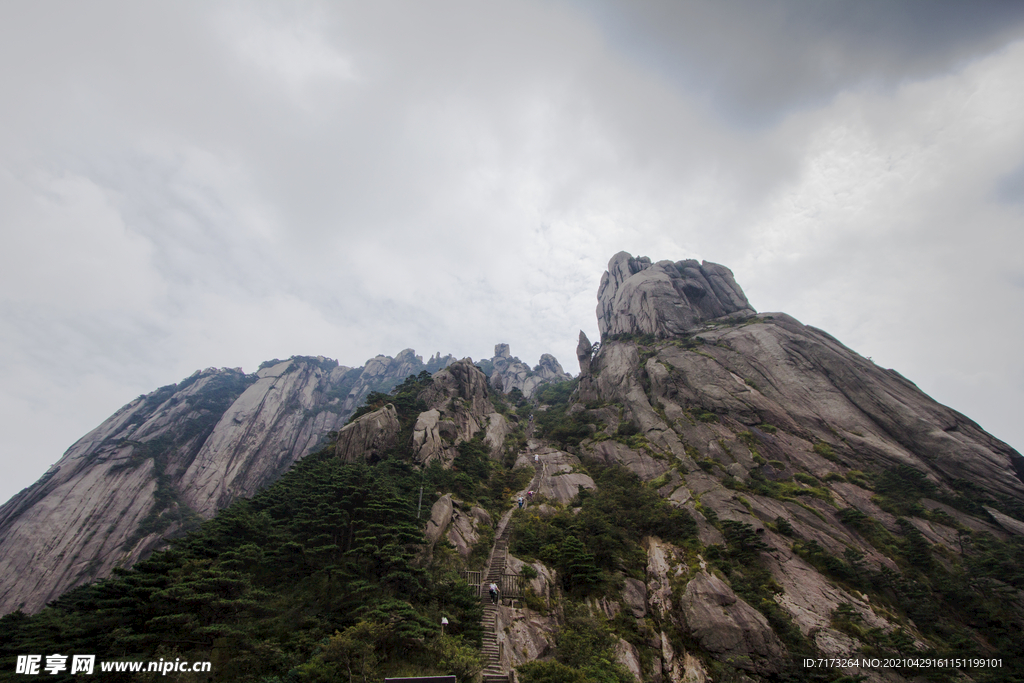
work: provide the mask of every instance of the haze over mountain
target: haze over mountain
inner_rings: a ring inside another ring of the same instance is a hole
[[[907,378],[850,350],[831,335],[782,313],[756,312],[728,268],[704,260],[658,261],[621,252],[611,258],[598,290],[598,343],[578,335],[579,378],[570,379],[551,355],[529,371],[502,343],[485,362],[434,355],[426,364],[410,350],[351,370],[319,356],[268,362],[254,375],[214,368],[132,402],[72,447],[55,469],[0,509],[0,596],[4,611],[25,609],[3,618],[0,657],[5,663],[26,648],[61,648],[74,641],[110,656],[217,659],[219,680],[324,680],[359,665],[368,676],[456,672],[466,681],[483,670],[486,680],[577,681],[835,680],[845,675],[880,683],[915,679],[920,668],[869,664],[887,658],[985,661],[931,666],[928,675],[977,681],[1014,680],[1024,672],[1024,457],[967,417],[932,400]],[[510,599],[480,611],[482,575],[499,580]],[[202,518],[211,520],[146,561],[145,555]],[[445,613],[453,615],[449,641],[429,627]],[[42,608],[66,588],[108,574],[111,580],[76,590]],[[852,662],[806,667],[805,659]]]
[[[242,3],[99,0],[87,3],[0,2],[0,87],[5,108],[0,143],[0,465],[0,501],[34,482],[72,442],[134,397],[213,365],[256,370],[267,358],[322,354],[350,366],[412,346],[425,356],[491,357],[494,343],[506,343],[532,366],[543,353],[570,359],[581,327],[596,340],[591,300],[609,256],[619,250],[725,263],[739,273],[751,304],[786,311],[908,377],[1003,440],[1024,449],[1024,360],[1016,349],[1024,335],[1024,119],[1023,4],[998,0],[903,0],[899,2],[528,0],[512,3],[366,3],[323,1]]]

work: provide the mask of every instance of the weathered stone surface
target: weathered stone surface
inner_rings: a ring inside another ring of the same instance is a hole
[[[426,362],[411,349],[405,349],[393,358],[383,355],[379,355],[367,361],[363,367],[355,370],[346,379],[346,387],[351,381],[351,387],[338,407],[340,412],[349,415],[364,403],[366,396],[373,391],[387,392],[407,377],[425,370],[433,374],[457,360],[451,355],[442,356],[438,352]]]
[[[765,617],[740,598],[723,582],[711,574],[700,571],[689,582],[681,600],[680,610],[691,635],[700,642],[702,648],[717,658],[738,668],[764,673],[777,671],[781,660],[785,655],[785,650],[778,638],[771,629]]]
[[[675,577],[682,575],[685,571],[685,566],[681,564],[679,556],[680,552],[678,548],[655,537],[647,537],[645,541],[647,556],[646,578],[647,592],[647,602],[652,611],[667,616],[673,612],[671,580]]]
[[[682,672],[681,683],[709,683],[711,680],[702,662],[697,658],[688,652],[685,652],[682,658]]]
[[[446,494],[437,500],[431,508],[431,513],[425,529],[425,535],[429,544],[432,546],[439,540],[447,529],[452,517],[453,511],[452,494]]]
[[[615,660],[629,671],[637,682],[642,681],[642,672],[639,652],[636,647],[623,639],[619,638],[615,645],[614,652]]]
[[[485,434],[483,441],[490,449],[492,457],[498,457],[501,453],[507,436],[512,432],[513,428],[507,419],[499,413],[494,412],[487,415],[487,424]]]
[[[538,575],[534,578],[529,580],[529,585],[536,594],[544,600],[547,605],[551,606],[552,591],[555,584],[555,572],[540,562],[534,562],[529,564]],[[521,575],[523,568],[528,564],[513,555],[506,555],[506,569],[516,575]]]
[[[655,479],[670,469],[667,461],[657,459],[644,452],[633,450],[621,443],[614,441],[603,441],[593,446],[592,456],[607,464],[620,464],[636,474],[645,481]]]
[[[991,534],[997,538],[1005,541],[1006,535],[1002,528],[988,522],[980,520],[965,513],[942,503],[928,498],[922,498],[920,502],[926,508],[942,512],[948,515],[958,523],[966,527],[971,530]]]
[[[990,507],[984,507],[985,511],[1006,531],[1019,536],[1024,536],[1024,523],[1018,520],[1008,516]]]
[[[624,581],[622,592],[622,599],[634,617],[639,618],[645,617],[647,613],[646,596],[646,586],[642,581],[626,577]]]
[[[555,449],[540,447],[521,454],[515,466],[533,466],[535,454],[539,456],[540,468],[536,493],[549,499],[563,504],[567,503],[577,495],[580,488],[593,489],[596,485],[591,477],[581,472],[572,471],[581,465],[577,456]]]
[[[511,427],[503,416],[495,412],[490,402],[486,375],[467,358],[451,364],[434,375],[432,384],[422,391],[418,398],[424,401],[430,409],[419,414],[413,428],[412,447],[415,459],[423,465],[438,459],[444,465],[449,465],[457,455],[456,447],[461,442],[471,440],[478,431],[486,428],[485,441],[490,447],[493,455],[499,454]]]
[[[441,436],[439,426],[441,414],[439,410],[430,410],[422,413],[418,416],[414,426],[412,447],[414,456],[419,463],[426,464],[436,459],[443,458],[446,446]]]
[[[480,529],[485,523],[489,524],[490,519],[483,510],[473,507],[467,513],[464,509],[464,505],[458,501],[453,501],[453,512],[446,536],[462,557],[468,558],[473,548],[480,541]],[[485,516],[481,516],[478,512],[484,512]]]
[[[579,340],[576,352],[581,372],[584,375],[588,374],[590,370],[593,348],[591,343],[585,333],[581,330],[579,334]]]
[[[134,400],[72,446],[37,483],[16,495],[0,509],[0,614],[20,608],[32,613],[69,588],[108,575],[115,566],[128,567],[150,553],[178,530],[175,520],[185,505],[206,518],[239,497],[251,496],[285,472],[297,460],[321,446],[330,432],[340,429],[370,391],[388,391],[411,373],[440,370],[453,360],[438,354],[425,363],[409,349],[395,357],[377,356],[361,368],[349,368],[323,357],[299,357],[265,364],[255,375],[245,375],[241,370],[209,368],[175,384]],[[156,519],[167,519],[158,532],[138,537],[138,526]],[[147,448],[149,442],[160,443],[159,467]],[[97,533],[78,533],[85,526]],[[164,488],[157,498],[157,480]],[[158,509],[157,500],[171,501]]]
[[[496,623],[498,643],[503,646],[501,650],[503,657],[501,663],[506,671],[525,662],[550,656],[553,652],[556,634],[559,626],[557,618],[553,616],[543,616],[531,610],[513,608],[502,605],[498,608]]]
[[[396,444],[400,426],[396,410],[391,403],[379,409],[361,416],[339,431],[335,452],[343,463],[363,462],[382,455],[385,451]]]
[[[681,664],[670,642],[666,633],[662,631],[659,638],[661,649],[661,670],[665,681],[669,683],[681,683],[683,674]]]
[[[466,413],[478,418],[494,411],[488,399],[487,380],[483,373],[474,365],[469,358],[454,362],[434,375],[432,384],[423,391],[419,397],[431,409],[454,412],[456,407],[463,407]]]
[[[789,614],[795,625],[806,635],[817,629],[830,626],[832,613],[840,603],[849,603],[868,627],[890,630],[893,626],[874,613],[860,595],[851,594],[835,586],[806,562],[790,550],[786,541],[770,535],[768,539],[773,552],[762,556],[775,579],[784,591],[774,599]]]
[[[602,339],[614,334],[652,334],[658,337],[671,337],[699,328],[702,322],[732,314],[754,314],[753,310],[729,269],[709,262],[683,261],[676,263],[661,261],[653,265],[648,257],[634,258],[626,252],[620,252],[610,260],[599,289],[597,315]]]
[[[129,566],[161,544],[163,535],[177,531],[176,523],[139,538],[136,531],[144,520],[171,510],[154,508],[159,474],[167,473],[174,484],[202,446],[202,437],[255,378],[234,370],[207,369],[180,383],[134,400],[72,446],[38,482],[20,492],[0,508],[0,613],[21,609],[30,614],[75,585],[106,576],[115,566]],[[166,450],[164,472],[158,472],[153,458],[143,453],[144,444],[162,436],[174,445]],[[211,407],[197,412],[192,406],[198,402]],[[215,394],[221,401],[210,400]],[[169,508],[182,504],[174,501]]]
[[[495,344],[494,357],[489,361],[493,369],[490,376],[491,387],[508,395],[513,389],[519,389],[526,397],[530,398],[543,383],[569,381],[573,377],[565,372],[555,357],[550,354],[543,354],[540,359],[538,365],[532,368],[518,358],[511,355],[509,344]]]
[[[451,494],[444,494],[432,505],[430,516],[425,527],[425,533],[428,543],[428,556],[439,539],[445,537],[463,557],[468,558],[474,546],[479,542],[481,529],[492,526],[491,516],[485,511],[477,506],[471,506],[466,510],[466,504],[452,498]]]

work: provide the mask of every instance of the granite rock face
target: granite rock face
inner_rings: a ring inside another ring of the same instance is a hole
[[[900,565],[843,520],[846,509],[855,510],[895,537],[904,537],[903,525],[914,528],[942,559],[963,553],[956,526],[1005,539],[1024,532],[1024,521],[1011,514],[1024,500],[1024,458],[959,413],[935,402],[899,373],[876,366],[829,335],[781,313],[755,314],[727,270],[712,264],[658,262],[619,254],[612,259],[598,298],[602,343],[593,345],[582,332],[576,354],[581,370],[576,405],[567,410],[596,425],[593,438],[581,441],[578,454],[606,464],[619,463],[653,485],[670,504],[686,510],[695,521],[698,540],[705,546],[727,546],[724,523],[743,525],[767,546],[758,559],[779,589],[772,600],[824,656],[845,657],[866,644],[833,626],[836,610],[843,608],[867,629],[888,633],[902,627],[925,648],[916,626],[902,626],[865,595],[836,583],[795,551],[810,544],[835,558],[854,557],[866,571],[900,573]],[[634,616],[646,610],[671,620],[699,646],[699,652],[684,652],[663,637],[661,662],[652,661],[652,680],[682,680],[686,661],[713,658],[761,681],[791,666],[789,656],[762,613],[735,594],[723,575],[715,575],[698,555],[699,570],[673,545],[649,537],[647,574],[642,602],[634,584],[622,593]],[[937,498],[956,499],[966,481],[975,495],[1004,501],[1007,507],[971,513],[922,497],[921,508],[944,513],[947,520],[911,516],[901,522],[877,505],[869,474],[898,470],[908,467],[924,476]],[[866,668],[845,672],[872,681],[907,680]],[[769,495],[758,482],[780,482],[800,496]]]
[[[737,668],[766,673],[776,672],[785,650],[763,615],[740,598],[720,579],[705,572],[700,572],[689,581],[681,600],[681,609],[688,630],[704,649]]]
[[[438,459],[443,465],[450,465],[457,453],[456,448],[460,442],[471,440],[478,431],[485,430],[485,441],[494,453],[499,452],[509,431],[505,418],[495,411],[490,401],[486,375],[467,358],[456,362],[434,375],[432,384],[418,396],[430,409],[418,415],[413,431],[412,443],[415,460],[423,465]]]
[[[455,361],[451,356],[436,355],[426,363],[409,348],[393,358],[378,355],[360,368],[350,368],[323,357],[301,357],[265,363],[256,374],[246,375],[240,370],[210,368],[131,402],[79,441],[38,481],[0,507],[0,609],[0,614],[19,609],[32,613],[73,586],[107,576],[114,567],[129,567],[162,545],[166,537],[273,482],[297,460],[321,446],[331,432],[339,430],[371,391],[388,391],[408,376],[426,370],[435,373]],[[87,527],[96,533],[79,533]]]
[[[537,366],[531,368],[517,357],[512,356],[508,344],[495,344],[494,357],[480,364],[489,371],[491,387],[506,394],[510,393],[513,389],[518,389],[529,399],[542,384],[572,380],[572,376],[565,372],[555,357],[550,354],[543,354]]]
[[[617,334],[652,334],[658,337],[670,337],[696,329],[705,321],[733,314],[748,315],[755,313],[727,267],[705,261],[701,264],[694,260],[653,262],[647,257],[634,258],[626,252],[619,252],[609,261],[608,269],[602,278],[598,294],[597,316],[602,339]]]
[[[518,515],[546,519],[586,512],[577,497],[605,481],[603,467],[622,466],[695,522],[694,537],[681,546],[652,535],[640,539],[642,553],[610,594],[577,603],[614,625],[629,624],[628,641],[617,631],[612,655],[639,681],[778,680],[793,672],[796,653],[782,646],[800,638],[824,657],[844,658],[872,647],[870,639],[900,629],[923,650],[926,633],[891,604],[891,594],[837,579],[809,554],[811,547],[860,571],[895,577],[907,569],[894,544],[876,542],[883,532],[900,540],[913,528],[943,566],[956,567],[968,529],[1004,540],[1024,535],[1024,458],[965,417],[935,402],[895,371],[877,367],[827,334],[782,314],[755,314],[727,269],[711,263],[652,261],[622,253],[613,258],[599,294],[602,340],[594,345],[581,332],[578,346],[579,388],[567,407],[522,404],[503,415],[495,412],[490,391],[535,393],[544,382],[569,378],[551,355],[531,370],[500,343],[492,359],[478,363],[437,356],[425,364],[409,350],[355,370],[308,358],[268,363],[255,375],[212,369],[130,404],[75,446],[42,480],[0,509],[0,571],[4,609],[35,609],[67,587],[135,561],[196,515],[208,516],[238,496],[249,495],[327,438],[343,461],[370,459],[394,445],[402,432],[394,408],[381,399],[376,409],[342,428],[345,419],[370,391],[385,391],[409,374],[430,368],[434,379],[417,397],[425,405],[406,434],[418,465],[437,461],[450,466],[461,443],[481,434],[492,455],[515,456],[514,466],[532,470],[529,486],[538,496]],[[563,619],[557,570],[536,559],[531,565],[529,600],[500,606],[496,623],[504,666],[554,656]],[[446,494],[430,506],[424,557],[446,540],[465,558],[495,524],[487,512]],[[929,494],[899,520],[877,490],[879,472],[909,466],[930,482]],[[586,436],[554,443],[542,439],[545,410],[586,427]],[[897,672],[866,668],[843,671],[873,683],[906,681]],[[522,575],[527,565],[510,554],[505,570]],[[736,543],[758,539],[739,562]],[[841,612],[859,623],[860,634],[836,619]],[[965,489],[979,498],[969,507],[956,497]],[[876,538],[849,520],[870,519]],[[167,522],[158,534],[141,535],[156,520]],[[173,503],[158,511],[153,501],[169,496]],[[57,530],[40,544],[38,529]],[[76,533],[98,519],[94,534]],[[767,582],[751,588],[751,576]]]
[[[538,470],[536,479],[536,493],[550,500],[565,504],[572,500],[582,489],[594,489],[596,485],[590,476],[580,471],[581,465],[579,458],[575,455],[547,446],[539,440],[531,439],[527,441],[527,449],[520,453],[515,463],[515,467],[534,467]]]
[[[397,412],[393,405],[388,404],[381,408],[364,415],[354,420],[339,431],[335,451],[341,461],[346,463],[367,461],[384,453],[388,449],[397,444],[400,427]]]

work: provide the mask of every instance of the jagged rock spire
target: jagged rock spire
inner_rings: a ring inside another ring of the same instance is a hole
[[[615,334],[653,334],[659,337],[671,337],[698,328],[703,321],[733,314],[754,314],[754,310],[728,268],[706,261],[699,263],[695,260],[653,262],[647,257],[635,257],[623,251],[612,257],[602,278],[598,294],[597,317],[602,338]]]

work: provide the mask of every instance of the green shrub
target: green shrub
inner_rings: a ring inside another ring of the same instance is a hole
[[[787,536],[794,536],[795,531],[790,522],[786,519],[778,515],[774,521],[775,527],[778,532]]]
[[[831,461],[836,461],[837,457],[834,452],[831,446],[825,442],[819,441],[813,445],[813,451],[819,455]]]
[[[755,448],[759,443],[759,441],[753,433],[749,431],[741,431],[736,436],[741,441],[751,450]]]
[[[820,484],[819,480],[815,477],[809,474],[803,473],[796,473],[792,476],[795,480],[810,486],[816,486]]]
[[[515,668],[520,683],[593,683],[592,679],[588,678],[582,671],[556,661],[530,661]]]

